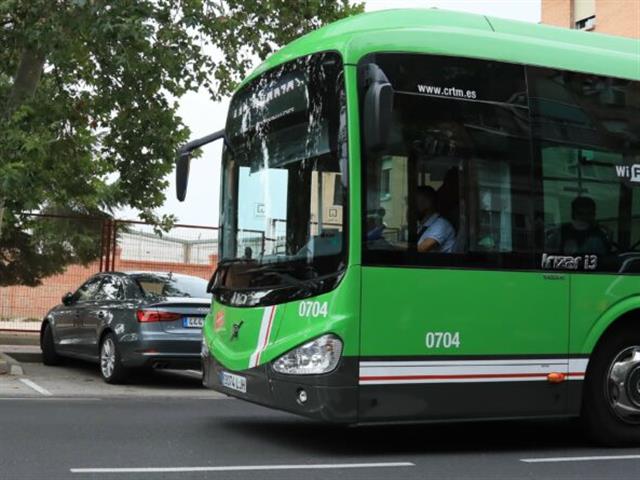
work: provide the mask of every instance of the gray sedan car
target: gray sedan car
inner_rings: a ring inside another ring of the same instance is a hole
[[[98,362],[103,379],[110,384],[124,381],[130,368],[137,367],[174,368],[200,368],[201,332],[204,319],[210,308],[211,296],[206,291],[207,282],[201,278],[173,273],[143,272],[110,272],[97,274],[89,279],[74,293],[67,293],[62,299],[62,303],[48,312],[41,326],[41,348],[45,365],[59,364],[60,357],[71,357]]]

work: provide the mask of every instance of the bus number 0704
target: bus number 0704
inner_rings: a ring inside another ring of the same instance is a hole
[[[426,347],[429,349],[438,348],[460,348],[460,337],[459,332],[427,332],[425,340]]]
[[[302,317],[326,317],[328,313],[328,302],[306,301],[302,301],[299,305],[298,310],[298,314]]]

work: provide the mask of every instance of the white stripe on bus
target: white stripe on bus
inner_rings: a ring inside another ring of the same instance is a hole
[[[578,359],[544,359],[492,360],[410,361],[360,362],[359,383],[368,385],[408,383],[465,383],[531,381],[547,381],[547,375],[551,373],[562,373],[566,375],[567,380],[583,380],[588,362],[586,358]]]
[[[568,359],[570,366],[577,368],[586,368],[588,362],[588,358],[573,358],[569,359],[565,358],[533,358],[531,359],[508,359],[486,360],[442,360],[408,361],[361,361],[359,366],[375,367],[394,366],[392,367],[403,366],[433,366],[442,365],[446,366],[455,365],[528,365],[532,364],[537,365],[562,364],[566,364]]]
[[[256,348],[250,358],[249,369],[259,365],[260,357],[261,354],[268,344],[270,335],[272,330],[275,313],[277,306],[273,306],[265,307],[262,318]]]

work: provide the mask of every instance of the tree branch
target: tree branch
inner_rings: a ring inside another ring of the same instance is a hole
[[[43,53],[27,47],[22,53],[17,71],[4,114],[5,118],[9,118],[25,101],[33,97],[41,77],[45,61],[45,57]]]

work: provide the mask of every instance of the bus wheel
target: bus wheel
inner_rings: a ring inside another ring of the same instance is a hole
[[[597,442],[612,446],[620,446],[640,443],[640,332],[627,329],[617,332],[605,339],[595,352],[585,382],[582,417],[586,427],[592,438]]]

